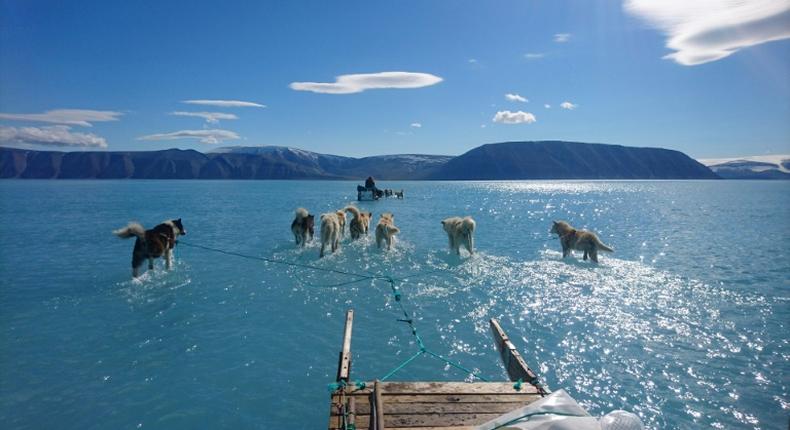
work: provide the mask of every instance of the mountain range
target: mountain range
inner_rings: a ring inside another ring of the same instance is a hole
[[[458,156],[408,154],[375,156],[359,158],[322,154],[283,146],[227,147],[206,153],[190,150],[171,149],[158,151],[83,151],[75,152],[41,151],[13,148],[0,148],[0,178],[70,179],[360,179],[369,176],[386,180],[502,180],[527,179],[715,179],[719,177],[710,169],[679,151],[657,148],[640,148],[615,145],[557,141],[537,141],[533,142],[509,142],[482,145]]]
[[[790,179],[790,155],[763,155],[737,158],[721,159],[704,159],[699,161],[707,166],[722,178],[729,179]]]

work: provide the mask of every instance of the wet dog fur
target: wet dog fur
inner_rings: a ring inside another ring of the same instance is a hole
[[[384,242],[386,245],[386,249],[391,250],[394,242],[394,235],[401,231],[394,225],[394,216],[390,213],[382,213],[376,228],[376,232],[375,232],[377,247],[381,248]]]
[[[308,213],[307,209],[301,208],[295,210],[295,217],[291,225],[291,230],[294,235],[296,245],[302,247],[306,246],[307,242],[312,240],[314,236],[314,215]]]
[[[463,218],[459,217],[452,217],[441,221],[443,228],[448,236],[450,250],[460,256],[460,248],[462,245],[466,248],[470,255],[474,254],[474,233],[476,224],[472,217],[467,216]]]
[[[349,232],[352,239],[355,240],[359,238],[363,235],[367,235],[369,231],[370,220],[372,219],[373,214],[370,212],[363,212],[354,206],[346,206],[343,211],[350,212],[353,216],[349,223]]]
[[[140,268],[145,260],[148,260],[148,269],[153,271],[153,263],[155,258],[164,257],[166,266],[168,270],[172,267],[172,251],[175,246],[178,236],[187,234],[184,228],[180,218],[166,221],[147,231],[141,224],[133,222],[129,224],[125,227],[112,232],[117,236],[124,239],[136,237],[135,243],[132,256],[132,277],[137,278],[140,274]]]
[[[598,251],[614,252],[614,250],[601,242],[599,238],[592,232],[584,230],[578,230],[574,228],[568,223],[564,221],[554,221],[550,232],[558,235],[562,246],[563,258],[567,257],[574,250],[584,251],[583,259],[587,260],[588,256],[594,262],[598,262]]]
[[[340,223],[339,218],[336,212],[322,214],[320,218],[321,220],[321,242],[320,257],[323,257],[327,246],[330,247],[332,254],[336,251],[339,246],[341,233],[340,228]]]

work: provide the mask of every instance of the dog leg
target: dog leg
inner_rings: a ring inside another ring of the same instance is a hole
[[[173,250],[169,249],[165,251],[165,260],[166,268],[167,270],[171,270],[172,264],[172,251]]]
[[[598,263],[597,252],[597,251],[598,250],[594,249],[590,251],[590,258],[593,262]]]
[[[133,267],[132,274],[133,278],[138,278],[140,276],[139,271],[139,267]]]
[[[320,251],[320,255],[319,258],[323,258],[324,254],[325,246],[326,244],[323,242],[322,242]]]
[[[149,257],[148,259],[149,263],[148,266],[148,270],[153,270],[154,268],[154,262],[153,258]]]
[[[588,251],[586,250],[584,250],[583,259],[584,260],[586,261],[588,258]]]

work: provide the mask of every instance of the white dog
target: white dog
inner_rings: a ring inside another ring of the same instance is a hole
[[[441,221],[444,229],[448,236],[450,249],[460,256],[460,246],[462,245],[472,254],[474,253],[474,241],[473,236],[476,225],[475,221],[468,216],[463,218],[459,217],[452,217]]]
[[[390,213],[382,213],[375,231],[377,247],[381,248],[383,242],[386,242],[387,250],[391,250],[394,239],[394,235],[401,231],[394,225],[394,216]]]
[[[336,251],[339,246],[341,232],[340,221],[335,211],[330,213],[325,213],[321,215],[321,242],[320,257],[324,256],[325,247],[330,246],[332,254]]]

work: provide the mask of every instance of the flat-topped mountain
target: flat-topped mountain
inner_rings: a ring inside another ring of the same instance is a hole
[[[243,147],[226,147],[207,153],[190,150],[171,149],[160,151],[95,151],[75,152],[41,151],[0,147],[0,178],[77,179],[358,179],[370,176],[386,180],[427,179],[463,180],[536,179],[713,179],[719,177],[708,168],[680,152],[657,148],[639,148],[614,145],[553,141],[513,142],[483,145],[459,156],[404,154],[356,158],[323,154],[283,146]]]
[[[538,141],[534,142],[511,142],[482,145],[449,161],[430,176],[434,179],[467,180],[562,179],[716,179],[717,175],[704,165],[678,151],[658,148],[641,148],[616,145],[555,141]]]

